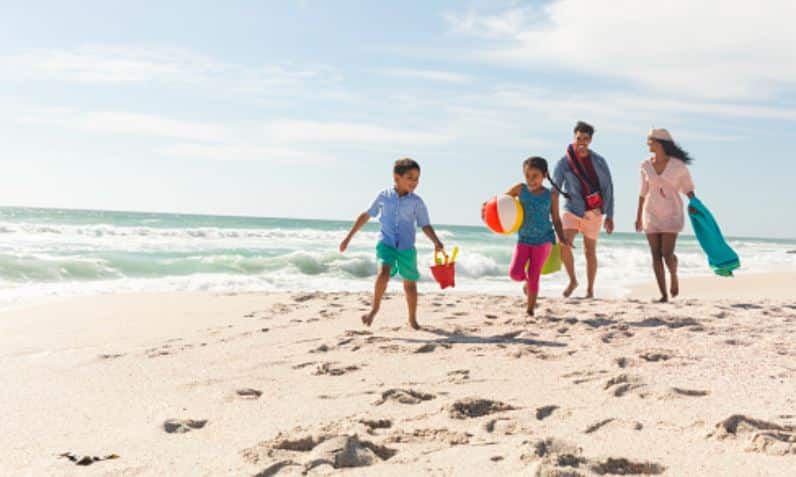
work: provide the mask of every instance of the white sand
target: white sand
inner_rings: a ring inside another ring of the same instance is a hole
[[[731,277],[709,276],[681,279],[680,294],[681,298],[757,300],[766,298],[771,299],[796,300],[796,272],[751,273],[741,270]],[[652,270],[650,270],[650,282],[634,287],[631,292],[631,296],[635,298],[651,298],[660,296]],[[667,284],[669,279],[667,273]]]
[[[729,300],[680,299],[663,306],[639,300],[542,300],[536,320],[525,320],[521,298],[448,294],[421,296],[420,333],[405,327],[405,307],[401,295],[391,295],[372,328],[365,330],[358,320],[369,298],[366,294],[318,294],[179,295],[175,294],[91,297],[0,313],[0,409],[2,416],[0,475],[284,475],[340,473],[346,475],[589,475],[643,474],[679,476],[752,475],[793,475],[796,464],[796,299],[736,298]],[[82,456],[118,454],[119,458],[81,467],[58,455],[66,451]],[[166,433],[164,423],[170,419],[208,422],[175,424],[183,433]],[[495,401],[467,404],[468,397]],[[474,411],[489,412],[482,416],[466,417]],[[364,465],[338,470],[334,465]]]

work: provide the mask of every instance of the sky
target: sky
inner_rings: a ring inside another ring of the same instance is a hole
[[[521,161],[534,154],[557,162],[570,142],[575,121],[585,120],[597,127],[591,147],[609,161],[615,183],[617,231],[633,229],[639,186],[639,163],[647,157],[646,134],[650,127],[665,127],[695,160],[691,168],[697,192],[729,236],[796,238],[796,152],[796,28],[796,3],[791,0],[615,1],[572,0],[536,1],[227,1],[117,1],[3,1],[0,18],[0,205],[172,212],[353,220],[392,179],[392,162],[410,156],[422,165],[419,190],[436,224],[478,224],[480,203],[522,180]]]

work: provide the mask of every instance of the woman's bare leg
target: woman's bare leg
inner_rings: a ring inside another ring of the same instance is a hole
[[[670,285],[671,296],[674,297],[678,296],[679,292],[679,281],[677,273],[678,263],[678,259],[674,252],[675,250],[677,235],[676,233],[665,233],[661,235],[661,254],[670,274]]]
[[[661,234],[646,234],[652,257],[652,263],[654,272],[661,295],[660,302],[664,302],[668,301],[668,294],[666,288],[665,274],[661,244],[662,241]]]

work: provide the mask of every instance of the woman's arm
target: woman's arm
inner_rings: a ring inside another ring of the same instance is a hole
[[[645,173],[644,166],[643,162],[640,171],[640,190],[636,217],[635,228],[637,232],[641,232],[643,228],[642,225],[642,215],[643,207],[645,202],[645,198],[649,191],[649,182]]]
[[[636,232],[641,232],[643,228],[642,225],[642,212],[645,200],[645,196],[639,196],[635,226]]]

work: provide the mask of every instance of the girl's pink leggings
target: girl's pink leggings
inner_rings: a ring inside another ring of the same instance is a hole
[[[529,245],[521,243],[517,243],[511,263],[509,273],[512,280],[519,281],[526,280],[528,285],[528,292],[536,294],[539,289],[539,279],[542,268],[552,249],[552,244],[548,242],[540,245]]]

